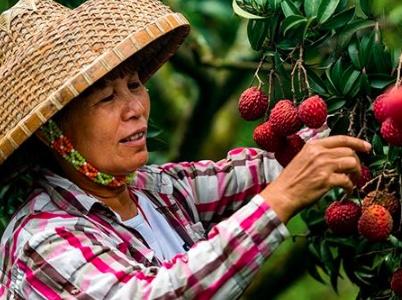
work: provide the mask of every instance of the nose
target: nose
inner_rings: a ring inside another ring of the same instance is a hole
[[[148,97],[145,91],[138,93],[134,93],[127,89],[121,97],[122,103],[122,118],[124,121],[132,119],[138,119],[142,117],[145,117],[147,113],[146,110],[145,104],[147,100],[146,97]]]

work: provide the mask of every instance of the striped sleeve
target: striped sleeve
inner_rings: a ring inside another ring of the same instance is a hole
[[[210,224],[215,224],[219,222],[230,215],[255,195],[259,193],[268,183],[272,181],[278,176],[282,169],[278,162],[268,153],[262,150],[253,148],[238,148],[230,151],[225,159],[215,162],[207,160],[196,162],[189,162],[168,164],[163,166],[164,170],[178,179],[178,182],[182,184],[184,192],[187,201],[193,201],[200,219],[208,229]],[[189,193],[192,197],[188,197]]]
[[[35,234],[27,243],[16,259],[13,270],[13,293],[24,299],[62,299],[66,298],[83,299],[234,299],[240,296],[264,261],[287,235],[287,230],[260,196],[255,196],[250,202],[227,219],[212,228],[207,239],[194,245],[187,253],[178,255],[171,260],[165,261],[158,267],[145,267],[117,250],[108,236],[95,228],[60,226]]]

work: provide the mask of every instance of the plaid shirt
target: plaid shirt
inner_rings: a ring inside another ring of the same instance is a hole
[[[171,163],[160,166],[147,166],[138,170],[135,182],[129,187],[134,190],[142,190],[190,248],[186,253],[179,254],[171,260],[159,261],[138,232],[122,224],[118,216],[96,199],[67,180],[47,172],[40,181],[40,187],[33,192],[26,204],[12,219],[3,236],[0,248],[0,298],[9,299],[214,299],[233,299],[240,296],[261,266],[288,233],[286,228],[258,194],[282,169],[265,151],[249,148],[239,148],[229,152],[227,158],[218,162],[204,161],[193,163]]]

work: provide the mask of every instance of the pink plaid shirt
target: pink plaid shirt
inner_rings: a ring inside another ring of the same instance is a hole
[[[240,296],[261,266],[288,233],[286,228],[258,194],[282,169],[265,151],[249,148],[239,148],[229,152],[227,158],[219,162],[203,161],[192,163],[171,163],[160,166],[147,166],[138,171],[136,179],[130,188],[143,191],[188,246],[188,251],[166,261],[159,261],[138,232],[123,225],[114,212],[67,180],[45,171],[38,186],[26,203],[13,218],[3,235],[0,247],[0,299],[17,299],[234,299]]]

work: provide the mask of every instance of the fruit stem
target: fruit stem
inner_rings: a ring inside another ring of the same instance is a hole
[[[291,73],[291,86],[293,97],[294,104],[296,105],[296,95],[295,82],[294,84],[296,69],[298,73],[299,94],[303,92],[303,90],[307,89],[308,95],[308,96],[312,96],[312,93],[308,78],[307,72],[304,66],[304,60],[303,58],[304,54],[304,50],[303,46],[300,46],[299,51],[299,57],[295,63]],[[303,89],[302,80],[302,74],[304,79],[305,89]]]
[[[395,86],[398,88],[400,86],[401,82],[401,77],[402,61],[402,53],[399,58],[399,62],[397,72],[397,80]]]
[[[268,87],[268,103],[266,113],[265,111],[264,121],[268,120],[269,110],[270,110],[271,96],[272,92],[273,76],[275,72],[274,68],[273,70],[272,68],[269,74]]]
[[[263,84],[263,82],[259,76],[259,72],[265,61],[265,55],[263,55],[260,61],[254,74],[254,76],[252,81],[250,85],[251,86],[253,84],[254,78],[257,78],[258,82],[258,89],[260,89]]]

